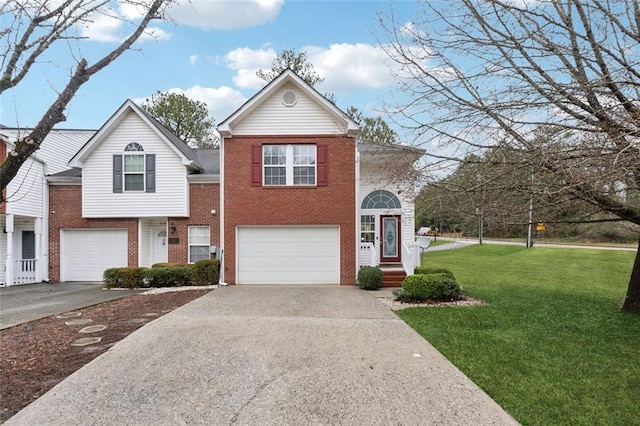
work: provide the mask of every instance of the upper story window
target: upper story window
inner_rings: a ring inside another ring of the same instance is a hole
[[[132,142],[126,146],[123,154],[117,154],[113,155],[113,193],[132,192],[155,192],[155,154],[147,154],[139,143]]]
[[[280,144],[258,145],[251,146],[251,186],[268,186],[272,187],[283,186],[328,186],[329,169],[328,164],[329,154],[328,156],[329,147],[325,144],[312,144]]]
[[[311,186],[316,185],[316,155],[317,157],[316,145],[301,144],[299,145],[263,145],[263,161],[264,175],[263,184],[266,186],[281,186],[306,185]]]
[[[123,166],[124,176],[124,191],[144,191],[145,185],[144,179],[145,175],[145,157],[143,147],[137,143],[131,143],[125,147],[125,154],[123,158],[124,162]]]

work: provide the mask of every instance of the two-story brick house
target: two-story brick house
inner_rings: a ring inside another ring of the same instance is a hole
[[[184,264],[210,257],[211,247],[217,243],[219,219],[216,215],[219,204],[219,161],[217,149],[194,149],[178,138],[133,102],[127,100],[118,110],[68,162],[73,169],[48,177],[50,222],[49,230],[50,252],[50,277],[55,281],[101,280],[104,269],[120,266],[147,266],[166,261]]]
[[[56,173],[42,172],[46,185],[42,195],[46,209],[40,213],[42,227],[36,218],[32,226],[43,245],[40,266],[45,268],[40,277],[54,281],[99,281],[106,268],[125,266],[149,266],[161,262],[185,264],[216,255],[222,260],[222,279],[230,284],[290,283],[354,285],[359,267],[366,265],[391,265],[411,274],[418,250],[412,250],[414,225],[413,182],[405,177],[423,151],[399,146],[357,145],[359,128],[351,119],[291,71],[285,71],[219,125],[222,140],[220,149],[196,149],[186,144],[134,103],[127,100],[99,130],[84,135],[86,143],[58,141],[59,156],[51,160]],[[8,214],[0,217],[8,224]]]

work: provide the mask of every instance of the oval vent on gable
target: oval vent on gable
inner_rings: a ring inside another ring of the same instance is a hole
[[[295,92],[291,90],[288,90],[283,93],[282,97],[282,101],[284,105],[289,107],[294,106],[297,102],[297,96]]]

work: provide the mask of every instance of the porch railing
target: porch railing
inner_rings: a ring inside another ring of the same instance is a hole
[[[415,268],[420,265],[420,249],[414,241],[410,243],[402,243],[402,261],[403,269],[407,276],[413,275]]]
[[[377,266],[378,264],[377,257],[377,253],[374,244],[370,242],[364,242],[360,244],[360,248],[359,259],[360,267],[367,266]]]
[[[13,284],[21,284],[32,283],[36,282],[37,259],[21,259],[14,262]]]

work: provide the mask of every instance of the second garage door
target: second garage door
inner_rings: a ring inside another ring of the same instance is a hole
[[[104,269],[127,266],[127,230],[63,230],[61,237],[61,281],[102,281]]]
[[[297,227],[276,226],[272,227],[237,227],[237,284],[339,284],[340,267],[339,227]]]

